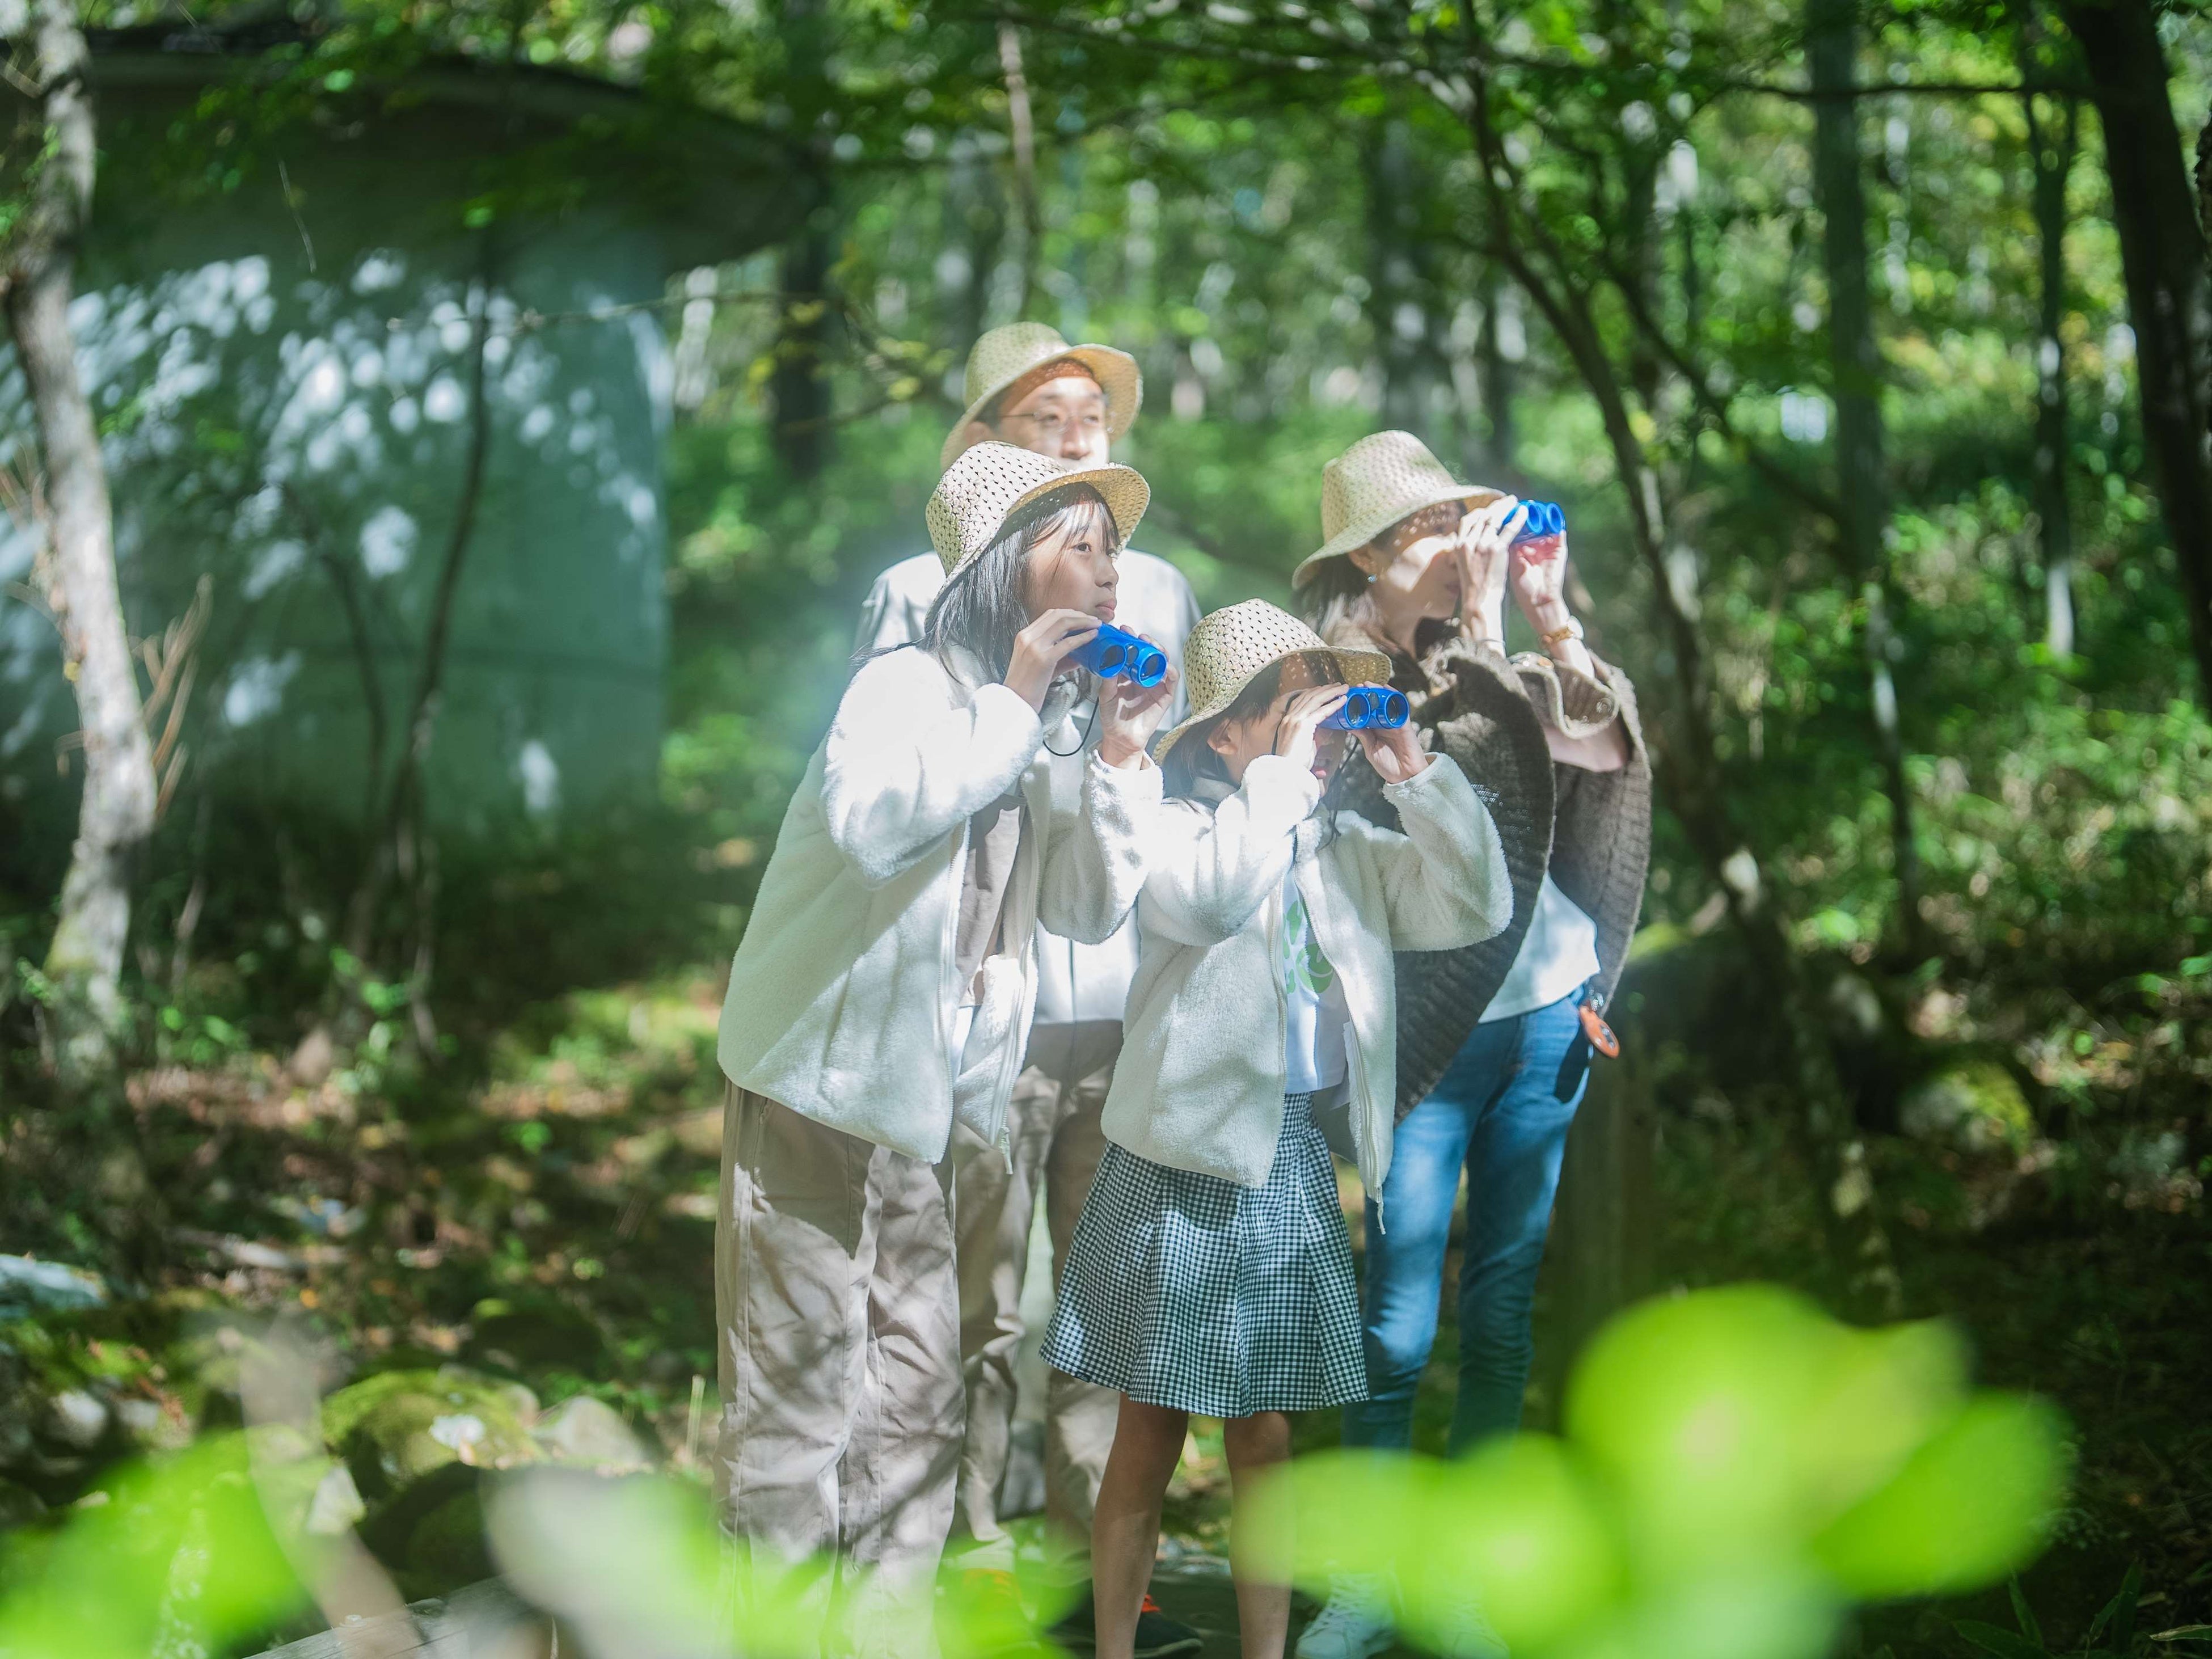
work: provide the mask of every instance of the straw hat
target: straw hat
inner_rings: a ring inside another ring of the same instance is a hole
[[[1100,344],[1069,344],[1057,331],[1042,323],[1022,322],[988,331],[975,340],[966,365],[963,388],[967,405],[942,447],[940,467],[949,467],[966,446],[963,434],[969,423],[981,418],[987,406],[1026,374],[1044,365],[1063,360],[1080,364],[1097,381],[1107,397],[1107,430],[1110,440],[1121,438],[1133,422],[1142,398],[1142,378],[1138,364],[1129,354]]]
[[[1388,684],[1390,672],[1389,658],[1377,652],[1331,647],[1303,622],[1265,600],[1252,599],[1209,613],[1197,624],[1184,644],[1182,660],[1192,715],[1156,739],[1154,757],[1161,762],[1182,735],[1226,710],[1257,675],[1273,664],[1292,655],[1316,652],[1333,659],[1334,673],[1346,684]]]
[[[1322,468],[1322,512],[1325,544],[1298,564],[1291,577],[1294,588],[1312,580],[1323,561],[1347,554],[1370,541],[1404,518],[1427,507],[1462,501],[1472,509],[1501,498],[1502,492],[1486,487],[1459,483],[1416,436],[1402,430],[1387,430],[1360,440]]]
[[[989,441],[969,448],[946,471],[927,502],[926,515],[931,538],[950,580],[997,540],[1007,520],[1021,508],[1052,493],[1079,485],[1090,485],[1104,499],[1124,546],[1149,504],[1149,486],[1135,470],[1115,462],[1088,469],[1068,469],[1048,458],[1010,444]]]

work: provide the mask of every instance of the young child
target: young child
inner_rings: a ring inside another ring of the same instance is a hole
[[[945,1158],[956,1117],[1003,1156],[1005,1119],[1034,1003],[1036,927],[1091,942],[1112,934],[1135,901],[1162,777],[1144,751],[1175,690],[1173,674],[1146,690],[1117,680],[1099,690],[1094,750],[1067,716],[1080,688],[1066,658],[1115,614],[1115,557],[1149,499],[1142,477],[1120,465],[1076,470],[1005,444],[981,443],[951,467],[928,503],[928,526],[948,575],[916,645],[872,655],[860,666],[789,806],[732,972],[718,1042],[727,1086],[716,1261],[722,1415],[716,1472],[726,1527],[773,1559],[836,1558],[854,1572],[846,1628],[824,1638],[830,1652],[928,1652],[930,1586],[951,1519],[963,1404],[953,1229]]]
[[[1330,650],[1304,623],[1257,599],[1206,617],[1185,646],[1193,716],[1158,743],[1169,799],[1158,813],[1137,912],[1141,955],[1103,1127],[1110,1144],[1073,1243],[1043,1358],[1060,1370],[1115,1389],[1124,1397],[1093,1527],[1098,1659],[1127,1659],[1157,1546],[1162,1500],[1193,1413],[1222,1418],[1237,1501],[1244,1504],[1252,1476],[1288,1455],[1287,1412],[1334,1406],[1364,1395],[1358,1296],[1333,1167],[1310,1108],[1342,1098],[1367,1190],[1379,1191],[1390,1164],[1395,1070],[1393,951],[1458,948],[1497,933],[1510,917],[1510,889],[1495,826],[1455,762],[1422,752],[1408,727],[1357,733],[1406,830],[1401,835],[1331,809],[1329,784],[1346,753],[1346,733],[1319,724],[1345,704],[1347,684],[1384,682],[1389,662],[1376,652]],[[1289,1587],[1260,1581],[1244,1561],[1239,1516],[1232,1546],[1244,1659],[1280,1659],[1288,1626]]]

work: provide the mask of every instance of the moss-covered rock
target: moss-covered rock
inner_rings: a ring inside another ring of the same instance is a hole
[[[1900,1125],[1909,1136],[1969,1152],[2024,1152],[2034,1139],[2037,1123],[2018,1083],[2006,1068],[1993,1060],[1978,1059],[1952,1062],[1923,1077],[1906,1090],[1900,1102]]]
[[[392,1571],[409,1599],[438,1595],[492,1576],[493,1569],[483,1534],[481,1495],[486,1471],[456,1462],[445,1466],[376,1505],[360,1528],[361,1540]]]
[[[434,1471],[454,1462],[477,1468],[503,1468],[538,1460],[541,1455],[520,1408],[535,1401],[507,1385],[457,1366],[436,1370],[380,1373],[340,1391],[324,1403],[323,1425],[325,1439],[344,1458],[362,1494],[374,1502],[404,1489]]]

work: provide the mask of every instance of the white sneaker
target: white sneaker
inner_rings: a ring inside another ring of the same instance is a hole
[[[1296,1645],[1297,1659],[1369,1659],[1394,1644],[1396,1632],[1389,1613],[1389,1587],[1381,1577],[1362,1575],[1338,1581],[1327,1604],[1302,1632]]]
[[[1443,1606],[1438,1648],[1444,1659],[1508,1659],[1510,1650],[1486,1619],[1479,1594],[1464,1582],[1449,1593]]]

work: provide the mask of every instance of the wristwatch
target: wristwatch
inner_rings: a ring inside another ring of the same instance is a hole
[[[1584,637],[1584,629],[1579,620],[1571,616],[1564,624],[1557,629],[1540,633],[1539,639],[1547,651],[1570,638],[1580,641]]]

